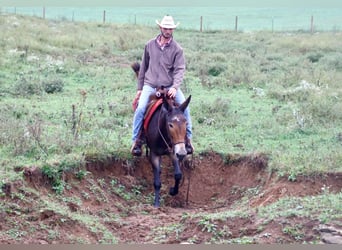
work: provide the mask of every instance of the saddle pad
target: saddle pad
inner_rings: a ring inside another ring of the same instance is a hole
[[[148,108],[144,118],[144,122],[143,124],[145,132],[147,129],[152,116],[158,107],[162,104],[163,100],[164,99],[160,98],[151,103]]]

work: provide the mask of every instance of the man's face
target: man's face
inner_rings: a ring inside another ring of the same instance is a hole
[[[162,28],[161,26],[160,30],[161,28],[161,33],[164,38],[168,39],[172,37],[173,29],[167,28]]]

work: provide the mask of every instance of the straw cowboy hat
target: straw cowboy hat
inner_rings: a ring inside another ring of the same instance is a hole
[[[165,15],[160,23],[157,19],[156,22],[159,26],[163,28],[172,29],[176,28],[179,24],[179,22],[176,24],[175,24],[172,16],[166,15],[166,17]]]

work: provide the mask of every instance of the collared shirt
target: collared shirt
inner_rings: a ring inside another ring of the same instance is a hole
[[[156,40],[157,40],[158,43],[161,49],[164,50],[165,46],[166,46],[171,43],[172,39],[172,36],[166,43],[162,44],[161,39],[161,35],[159,35]]]

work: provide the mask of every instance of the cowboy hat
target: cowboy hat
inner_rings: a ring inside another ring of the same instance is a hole
[[[166,15],[166,17],[165,15],[160,23],[157,19],[156,22],[159,26],[163,28],[172,29],[176,28],[179,24],[179,22],[176,24],[175,24],[172,16]]]

